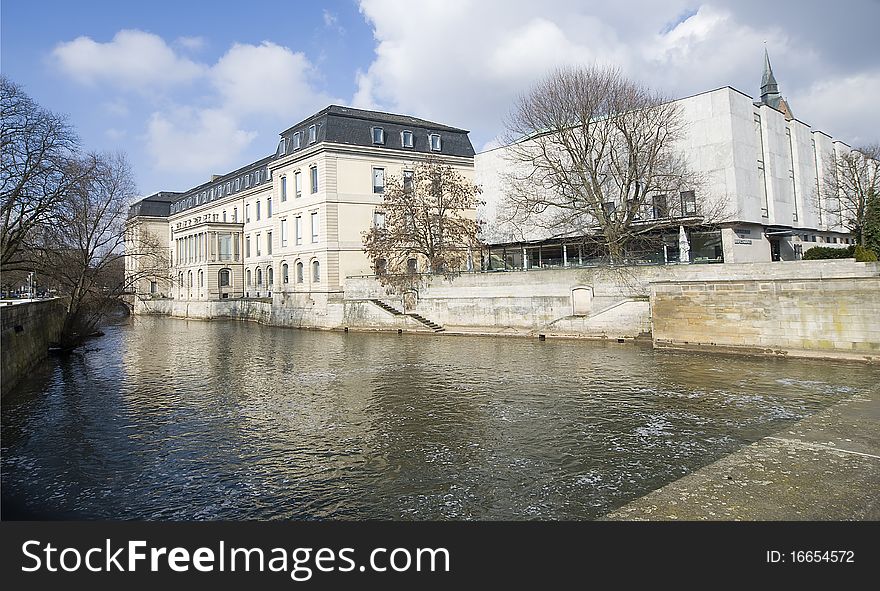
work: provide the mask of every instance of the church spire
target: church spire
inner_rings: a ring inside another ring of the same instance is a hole
[[[762,77],[760,101],[757,104],[767,105],[784,113],[787,120],[793,119],[790,107],[779,91],[778,84],[772,70],[769,55],[765,44],[763,73]]]
[[[761,94],[762,102],[765,102],[765,97],[772,95],[779,95],[777,82],[773,73],[769,57],[766,46],[765,45],[764,58],[764,65],[761,89]]]

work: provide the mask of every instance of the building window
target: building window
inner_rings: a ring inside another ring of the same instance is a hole
[[[270,265],[268,268],[267,266],[267,283],[270,287],[273,285],[274,277],[273,269]]]
[[[658,219],[667,218],[669,215],[666,196],[664,193],[660,195],[655,195],[653,198],[653,215],[654,219]]]
[[[408,130],[401,131],[401,144],[403,148],[412,148],[414,144],[413,145],[414,136],[413,132]]]
[[[268,255],[271,255],[273,251],[273,231],[268,231],[266,235],[266,251]]]
[[[158,285],[157,281],[151,281],[150,284],[150,289],[149,293],[152,294],[156,294],[158,291]]]
[[[187,277],[187,284],[189,288],[193,288],[193,275],[192,271],[189,271]]]
[[[762,217],[769,217],[769,207],[765,168],[764,161],[764,156],[763,135],[760,115],[754,114],[754,121],[758,144],[757,162],[759,181],[762,197]]]
[[[309,144],[315,143],[317,138],[316,128],[316,124],[313,124],[309,126],[308,130],[309,140]]]
[[[410,274],[416,274],[418,271],[418,262],[416,258],[409,258],[407,261],[407,272]]]
[[[302,191],[302,180],[300,171],[296,171],[294,175],[295,185],[295,197],[297,198],[301,197]]]
[[[377,144],[379,145],[384,144],[385,141],[384,136],[384,132],[383,128],[379,127],[372,127],[372,140],[373,144]]]
[[[375,263],[375,275],[384,275],[387,270],[387,261],[383,258],[378,258]]]
[[[295,245],[302,245],[302,216],[295,216]]]
[[[237,222],[238,220],[237,212],[237,208],[236,206],[233,210],[233,222]]]
[[[300,284],[304,283],[304,267],[302,262],[296,262],[296,283]]]
[[[257,233],[255,237],[256,253],[257,257],[261,256],[261,237],[260,233]]]
[[[287,183],[286,176],[282,176],[281,179],[281,200],[282,202],[286,201],[287,197]]]
[[[229,287],[231,284],[231,269],[221,269],[218,274],[218,283],[220,287]]]
[[[288,237],[288,224],[287,219],[282,219],[280,224],[281,230],[281,244],[282,248],[287,247]]]
[[[312,282],[316,283],[320,281],[320,265],[319,261],[315,260],[312,263]]]
[[[222,213],[222,220],[224,223],[227,222],[227,217],[226,210],[223,210]]]
[[[251,219],[250,218],[250,204],[246,204],[245,209],[245,221],[246,223],[250,223]]]
[[[405,192],[412,192],[414,187],[414,175],[413,171],[403,170],[403,188]]]
[[[252,285],[252,273],[250,269],[249,268],[246,272],[246,283],[248,286]]]
[[[312,243],[318,243],[318,212],[312,212],[310,216],[311,226],[311,235],[312,233],[311,239]]]
[[[292,139],[292,148],[295,149],[299,149],[301,146],[301,132],[297,132],[293,134]]]
[[[270,218],[272,217],[272,201],[271,197],[267,197],[267,217]]]
[[[384,168],[372,168],[373,186],[373,194],[379,194],[384,193],[385,183],[385,172]]]
[[[256,285],[258,286],[262,286],[263,279],[262,270],[259,266],[256,270]]]
[[[282,280],[283,284],[288,284],[289,282],[289,269],[287,263],[282,263],[281,269],[282,273]]]
[[[310,167],[311,187],[311,193],[318,193],[318,171],[317,166]]]
[[[375,227],[379,229],[385,228],[385,213],[377,211],[374,214],[374,218],[373,222]]]
[[[245,256],[249,258],[251,255],[251,239],[249,235],[248,235],[245,240]]]
[[[680,193],[681,199],[682,214],[685,216],[691,216],[696,215],[696,206],[695,191],[683,191]]]
[[[198,275],[198,284],[199,288],[204,287],[204,275],[202,270],[199,270]]]
[[[431,151],[441,151],[441,139],[439,134],[429,134],[429,143]]]
[[[791,186],[793,207],[793,221],[798,222],[798,214],[797,193],[794,172],[795,165],[794,160],[794,155],[793,142],[790,128],[786,128],[786,135],[788,140],[789,156],[789,161],[790,167],[788,172]]]
[[[258,199],[256,202],[256,219],[258,222],[261,218],[261,203]]]

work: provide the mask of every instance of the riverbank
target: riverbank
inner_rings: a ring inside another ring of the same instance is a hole
[[[31,300],[0,306],[0,369],[2,380],[0,387],[0,395],[6,395],[18,381],[36,364],[48,356],[49,345],[59,339],[63,326],[66,310],[64,300],[60,298]]]
[[[142,298],[134,301],[134,313],[206,320],[224,318],[253,321],[265,325],[314,329],[601,339],[616,341],[651,340],[657,348],[709,350],[755,356],[804,357],[880,363],[880,263],[861,263],[850,260],[704,265],[678,265],[614,268],[574,268],[484,273],[466,273],[454,278],[425,277],[422,286],[402,296],[390,295],[375,277],[348,277],[337,291],[309,291],[306,285],[283,284],[268,298],[209,299],[206,292],[179,298]]]
[[[729,520],[760,521],[789,520],[880,520],[880,496],[876,493],[880,487],[880,388],[853,396],[774,435],[766,437],[614,511],[605,516],[603,520]]]

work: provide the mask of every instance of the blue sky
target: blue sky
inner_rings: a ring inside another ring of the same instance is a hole
[[[880,21],[880,4],[871,0],[850,0],[846,11],[820,2],[629,0],[608,5],[578,0],[421,0],[341,0],[333,2],[253,1],[249,2],[89,1],[76,2],[5,0],[0,7],[0,64],[3,74],[22,86],[42,106],[68,114],[88,150],[124,150],[131,161],[141,193],[185,189],[273,152],[278,132],[332,102],[411,114],[470,129],[472,142],[479,151],[503,132],[503,117],[513,100],[549,69],[559,64],[613,63],[631,76],[679,97],[727,85],[756,96],[765,40],[782,90],[798,118],[853,145],[880,141],[880,123],[875,104],[880,92],[880,68],[872,24]]]

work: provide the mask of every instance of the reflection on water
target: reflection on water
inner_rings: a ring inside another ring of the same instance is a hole
[[[801,360],[755,359],[661,352],[637,346],[574,341],[298,331],[236,322],[198,322],[146,317],[110,329],[86,351],[47,364],[2,401],[2,488],[4,516],[133,519],[592,519],[844,397],[874,387],[871,367]]]

